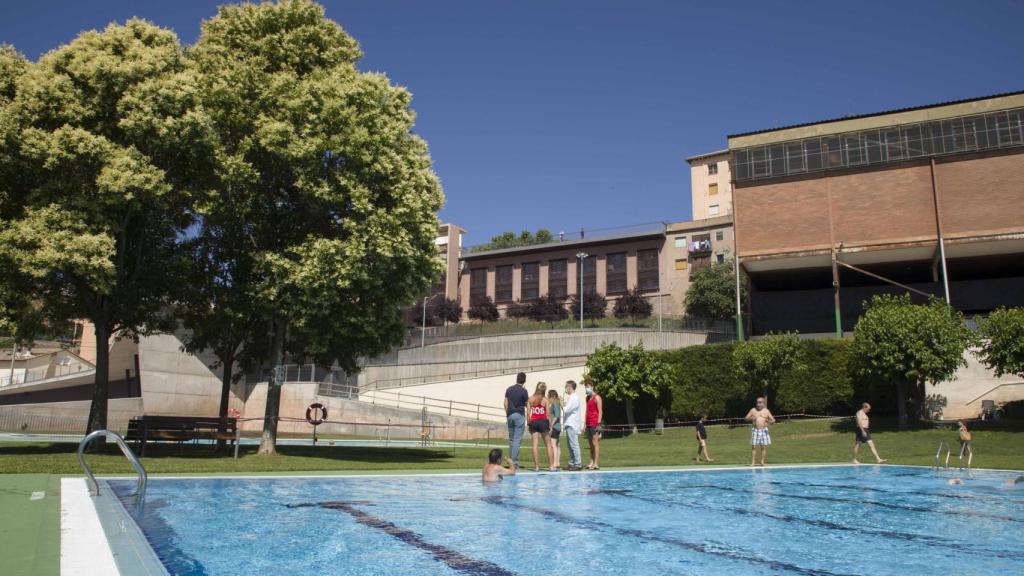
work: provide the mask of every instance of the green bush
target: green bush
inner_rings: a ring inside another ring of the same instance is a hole
[[[742,406],[749,403],[748,392],[749,386],[741,384],[734,371],[732,357],[735,342],[688,347],[677,350],[654,352],[671,367],[670,394],[666,397],[671,403],[663,407],[671,419],[693,419],[706,412],[710,418],[715,418],[731,416],[742,410]]]
[[[800,347],[801,365],[782,374],[774,404],[778,410],[790,413],[834,413],[848,410],[854,394],[853,383],[850,370],[851,340],[803,340]]]

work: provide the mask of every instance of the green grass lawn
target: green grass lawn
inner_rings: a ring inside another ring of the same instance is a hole
[[[195,446],[151,445],[142,461],[149,473],[212,473],[472,470],[482,466],[488,448],[405,447],[375,448],[344,446],[280,446],[278,456],[257,456],[255,446],[242,446],[239,460],[214,453],[210,445]],[[773,444],[769,450],[768,464],[795,463],[838,463],[850,461],[854,436],[849,421],[796,421],[776,424],[772,429]],[[692,465],[696,445],[692,428],[667,430],[661,436],[650,432],[619,438],[606,438],[602,443],[602,468]],[[888,422],[876,420],[873,436],[881,455],[894,464],[932,465],[938,442],[943,439],[956,449],[956,434],[951,428],[925,428],[902,432],[894,431]],[[0,473],[80,474],[73,443],[34,443],[0,442]],[[974,430],[975,468],[1024,469],[1024,426],[1020,423],[1002,423],[998,427]],[[716,465],[744,465],[750,462],[749,427],[709,427],[709,448]],[[133,473],[127,461],[111,443],[106,453],[86,455],[96,473]],[[521,465],[532,468],[529,441],[522,446]],[[865,447],[860,454],[863,462],[873,461]],[[562,466],[566,465],[567,449],[562,439]],[[585,438],[581,438],[585,462],[587,453]],[[542,467],[546,460],[541,450]]]

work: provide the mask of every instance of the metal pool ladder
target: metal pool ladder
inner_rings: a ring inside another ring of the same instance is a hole
[[[101,436],[113,438],[137,472],[138,480],[136,498],[136,503],[141,504],[144,499],[148,477],[144,468],[136,456],[130,449],[120,435],[110,430],[96,430],[83,438],[79,445],[77,453],[79,463],[87,477],[91,495],[98,496],[99,492],[98,483],[91,469],[86,462],[84,456],[85,447],[93,440]]]
[[[948,468],[951,451],[949,446],[945,440],[940,440],[935,456],[934,468],[937,469],[940,467],[940,456],[944,447],[946,451],[945,462],[943,467]]]

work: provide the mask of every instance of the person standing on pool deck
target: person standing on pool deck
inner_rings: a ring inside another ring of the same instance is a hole
[[[517,469],[520,463],[518,458],[526,420],[525,410],[529,395],[525,388],[526,374],[519,371],[516,378],[516,383],[508,388],[505,393],[504,406],[506,411],[509,439],[509,457]]]
[[[705,425],[707,417],[706,414],[702,414],[696,425],[696,438],[698,442],[697,457],[694,459],[698,462],[702,462],[702,456],[709,463],[713,462],[709,455],[707,448],[707,433]]]
[[[528,425],[532,441],[532,452],[535,472],[539,471],[538,439],[543,439],[544,448],[548,458],[548,469],[552,466],[551,462],[550,441],[549,437],[550,427],[547,411],[546,384],[540,381],[535,388],[535,393],[529,398],[528,405],[529,420]]]
[[[580,401],[576,392],[577,384],[570,379],[565,386],[564,427],[569,451],[568,470],[580,470],[582,466],[579,439],[579,434],[581,429],[580,410]]]
[[[584,381],[586,397],[586,430],[590,451],[590,462],[587,467],[588,470],[599,470],[599,456],[600,450],[599,446],[602,434],[603,410],[603,398],[594,390],[593,383],[589,378]]]
[[[775,423],[775,419],[766,406],[766,399],[763,397],[758,397],[756,401],[756,406],[749,411],[745,418],[747,421],[752,423],[751,439],[752,451],[752,456],[751,467],[755,466],[758,449],[760,445],[761,451],[761,466],[765,466],[767,449],[771,442],[768,426]]]
[[[857,427],[855,443],[853,447],[853,464],[860,464],[858,456],[861,443],[868,445],[879,464],[886,462],[886,460],[880,457],[871,437],[870,430],[870,424],[868,414],[871,409],[870,404],[865,402],[856,414],[856,423]]]
[[[562,420],[562,410],[561,401],[556,390],[553,389],[548,391],[549,420],[551,424],[550,428],[549,445],[549,457],[553,464],[549,470],[555,472],[560,471],[560,435],[563,427]]]

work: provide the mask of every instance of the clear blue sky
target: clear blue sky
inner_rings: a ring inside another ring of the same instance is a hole
[[[1007,0],[983,2],[788,2],[575,1],[519,2],[350,0],[325,2],[327,13],[360,42],[365,54],[361,69],[382,71],[412,91],[418,116],[417,132],[427,139],[448,199],[440,217],[469,229],[468,244],[479,243],[504,230],[545,227],[555,231],[690,218],[689,175],[684,157],[725,147],[727,134],[842,116],[1024,89],[1024,2]],[[200,20],[215,14],[216,1],[45,0],[5,3],[0,23],[0,42],[11,43],[32,59],[81,32],[136,15],[175,30],[186,44],[197,39]]]

